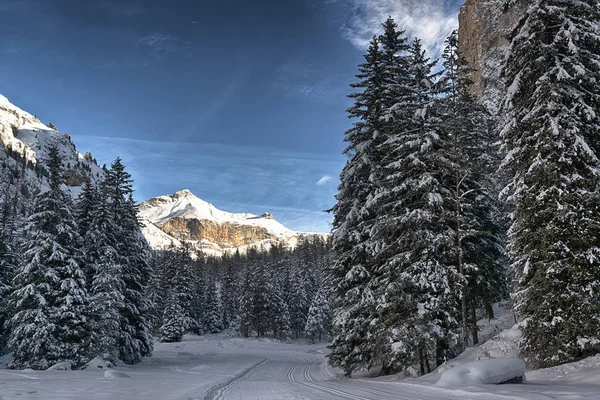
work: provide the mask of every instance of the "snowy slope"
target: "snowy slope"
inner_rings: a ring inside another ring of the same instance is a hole
[[[38,181],[39,187],[44,188],[45,180],[41,177],[39,172],[48,159],[49,149],[53,146],[57,147],[61,156],[63,168],[67,178],[69,188],[73,194],[78,193],[78,189],[85,178],[90,177],[93,182],[103,176],[103,171],[90,157],[86,158],[78,152],[75,145],[67,134],[60,133],[39,121],[36,117],[12,104],[7,98],[0,94],[0,138],[4,151],[0,151],[0,162],[15,163],[20,159],[29,166],[25,170],[29,179]],[[38,172],[34,171],[37,165]]]
[[[280,245],[289,248],[297,246],[300,241],[317,237],[325,239],[329,234],[295,232],[287,228],[276,220],[268,213],[257,215],[246,213],[232,213],[220,210],[213,205],[197,197],[188,190],[182,190],[173,194],[156,197],[141,203],[139,215],[146,225],[142,230],[151,247],[155,249],[164,249],[172,243],[177,247],[185,241],[193,248],[211,255],[222,255],[223,253],[239,251],[244,254],[249,248],[254,248],[267,250],[273,246]],[[179,232],[173,232],[171,225],[175,219],[179,221],[179,226],[185,225],[185,221],[196,221],[199,226],[208,226],[202,233],[201,237],[191,235],[184,226]],[[242,237],[244,244],[232,242],[227,236]]]

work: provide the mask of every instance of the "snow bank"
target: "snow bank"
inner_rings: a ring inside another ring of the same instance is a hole
[[[111,370],[106,370],[104,373],[104,378],[107,379],[130,379],[131,377],[127,374],[119,371]]]
[[[48,371],[61,370],[71,370],[72,368],[72,364],[69,362],[62,362],[55,364],[50,367],[47,369]]]
[[[466,363],[448,370],[443,373],[435,386],[449,386],[453,387],[467,385],[496,384],[502,383],[512,379],[524,377],[525,373],[525,364],[523,360],[516,358],[511,358],[501,359],[491,358],[489,359],[479,360]]]

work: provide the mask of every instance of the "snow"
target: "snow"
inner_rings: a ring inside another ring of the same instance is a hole
[[[172,400],[201,399],[313,399],[328,400],[341,399],[364,400],[392,399],[411,400],[461,400],[544,399],[597,400],[600,389],[600,356],[555,368],[527,373],[527,383],[499,385],[468,385],[453,383],[443,387],[433,386],[440,377],[436,372],[422,379],[398,381],[396,377],[344,379],[338,370],[326,365],[327,343],[311,345],[302,340],[285,343],[273,339],[241,338],[217,334],[202,336],[185,336],[182,343],[156,343],[154,356],[138,364],[130,366],[120,365],[112,369],[89,368],[67,372],[54,370],[40,371],[20,371],[0,369],[0,385],[3,399],[51,400],[85,398],[89,400],[109,399]]]
[[[436,386],[445,387],[459,387],[467,385],[496,384],[505,382],[515,378],[524,377],[525,373],[525,363],[522,359],[514,358],[503,359],[489,358],[491,359],[480,360],[469,362],[445,371],[441,376]]]
[[[107,379],[129,379],[132,377],[127,374],[123,372],[119,371],[111,370],[106,370],[104,373],[104,378]]]
[[[72,364],[69,362],[62,362],[55,364],[48,368],[47,370],[50,371],[58,371],[71,370],[72,368]]]

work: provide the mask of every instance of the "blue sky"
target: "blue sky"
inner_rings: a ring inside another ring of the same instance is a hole
[[[351,124],[344,113],[349,103],[345,96],[369,38],[378,33],[381,22],[391,14],[411,35],[421,37],[433,53],[438,52],[445,35],[455,28],[460,0],[205,0],[1,0],[0,5],[0,92],[20,107],[70,133],[80,152],[91,151],[100,163],[108,163],[120,155],[134,177],[137,201],[187,188],[200,197],[222,209],[235,212],[272,212],[281,223],[295,230],[329,231],[331,216],[322,212],[333,204],[340,170],[344,164],[342,134]]]

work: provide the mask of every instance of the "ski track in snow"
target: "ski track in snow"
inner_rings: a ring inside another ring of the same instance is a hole
[[[325,343],[314,345],[298,342],[287,344],[269,339],[253,339],[229,338],[222,335],[210,335],[202,337],[188,336],[182,343],[156,343],[155,357],[133,366],[120,366],[116,370],[127,374],[132,379],[112,380],[104,378],[104,370],[64,371],[20,371],[0,370],[0,399],[51,400],[114,400],[118,399],[161,400],[336,400],[514,400],[518,399],[535,400],[559,399],[578,400],[599,400],[600,387],[595,382],[600,381],[600,368],[595,367],[595,361],[577,368],[576,374],[569,377],[574,384],[559,379],[558,374],[564,374],[563,369],[555,372],[536,372],[535,380],[523,385],[492,385],[473,387],[440,388],[432,386],[440,375],[433,374],[417,380],[399,381],[393,377],[345,379],[333,368],[326,366]]]

